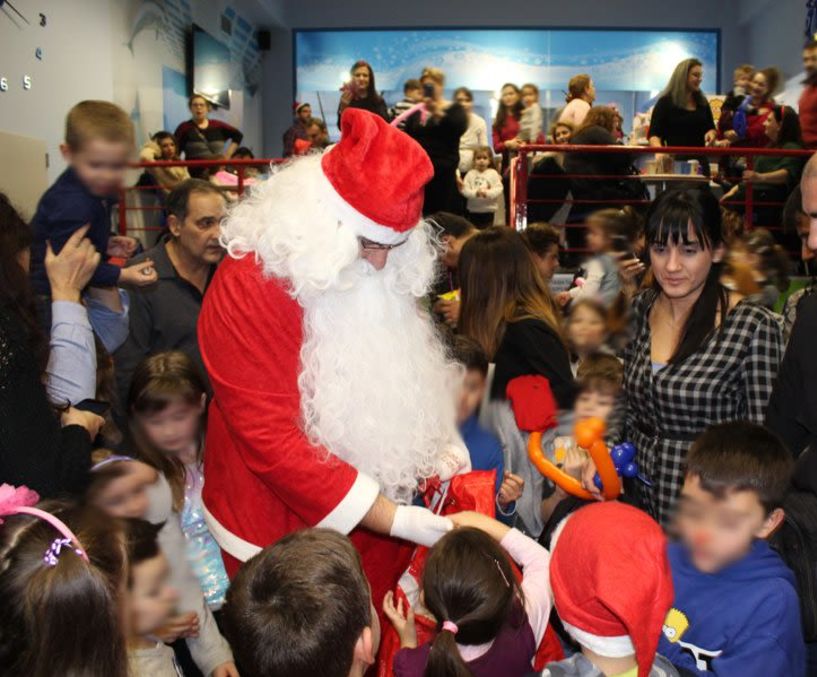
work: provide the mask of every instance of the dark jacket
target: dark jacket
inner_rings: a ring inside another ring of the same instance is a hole
[[[384,100],[380,95],[374,94],[375,95],[363,98],[354,98],[343,108],[339,104],[338,111],[338,128],[341,128],[341,120],[343,112],[346,108],[357,108],[369,111],[378,115],[388,122],[389,116],[386,104]]]
[[[434,168],[434,175],[430,182],[426,184],[423,211],[425,215],[442,211],[463,214],[463,200],[458,191],[456,180],[456,173],[459,163],[459,142],[468,125],[468,116],[463,107],[456,103],[449,106],[441,117],[431,117],[423,124],[419,112],[412,115],[406,120],[405,131],[419,142],[426,152]]]
[[[93,195],[80,180],[73,169],[68,167],[41,198],[31,224],[33,239],[31,250],[31,280],[34,291],[41,295],[50,295],[50,287],[44,264],[46,249],[46,241],[50,241],[54,253],[59,253],[71,235],[86,224],[91,224],[86,236],[102,256],[102,260],[88,283],[94,286],[113,286],[117,284],[121,269],[107,261],[107,247],[111,229],[110,214],[110,200]]]
[[[811,447],[813,453],[817,453],[817,352],[814,348],[814,338],[817,334],[817,295],[809,295],[800,302],[789,342],[786,349],[769,402],[766,415],[766,426],[780,437],[794,456],[799,456],[806,447]]]
[[[564,172],[569,175],[626,176],[632,174],[633,157],[627,153],[567,153],[564,162]],[[642,184],[638,180],[632,179],[605,178],[599,179],[575,178],[570,181],[573,198],[579,200],[627,200],[638,199],[641,195]],[[593,126],[580,131],[571,140],[572,145],[619,145],[617,140],[611,132],[599,126]],[[593,211],[614,205],[608,204],[585,204],[575,206],[577,211]]]
[[[44,498],[65,494],[81,494],[85,488],[91,461],[91,439],[83,427],[76,425],[61,427],[58,416],[49,402],[39,369],[30,347],[28,333],[21,319],[8,308],[0,307],[0,483],[24,485],[37,492]]]
[[[574,381],[566,348],[558,336],[544,321],[537,319],[525,319],[509,323],[494,359],[496,364],[491,393],[491,399],[505,399],[507,386],[510,381],[519,376],[530,375],[543,375],[549,380],[552,391],[560,409],[568,409],[572,407],[575,394]]]
[[[197,287],[179,276],[168,256],[164,240],[151,249],[133,260],[132,266],[147,258],[153,259],[159,280],[150,286],[129,288],[130,303],[129,325],[130,329],[128,338],[114,355],[118,391],[121,405],[125,404],[132,375],[138,364],[145,358],[155,353],[170,350],[179,350],[187,354],[195,363],[206,379],[206,374],[199,349],[196,330],[203,297]],[[215,272],[216,266],[212,266],[208,279],[208,284]]]

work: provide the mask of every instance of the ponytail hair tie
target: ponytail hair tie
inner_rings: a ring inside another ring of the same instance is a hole
[[[449,620],[447,620],[442,623],[442,630],[451,632],[455,637],[458,632],[458,628],[457,624]]]

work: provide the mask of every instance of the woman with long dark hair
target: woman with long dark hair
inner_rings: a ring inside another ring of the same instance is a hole
[[[633,300],[633,335],[624,352],[625,421],[622,439],[631,439],[637,449],[637,462],[651,485],[638,483],[638,495],[644,507],[663,524],[668,524],[684,475],[684,460],[689,444],[711,424],[736,420],[762,423],[783,350],[782,330],[771,311],[729,292],[720,282],[724,248],[719,203],[708,189],[682,189],[661,194],[649,210],[645,231],[654,279],[654,285]]]
[[[723,196],[722,201],[728,203],[729,208],[742,213],[745,208],[745,185],[751,182],[754,186],[754,200],[760,202],[779,202],[780,206],[771,208],[762,206],[757,208],[762,224],[771,223],[775,217],[779,219],[782,214],[783,204],[799,181],[804,163],[803,157],[761,156],[756,159],[754,169],[743,171],[742,181]],[[773,106],[765,120],[763,126],[767,148],[776,148],[790,150],[803,150],[799,117],[790,106]]]
[[[360,108],[374,113],[386,120],[390,119],[384,99],[376,90],[375,75],[370,64],[363,60],[357,60],[350,69],[350,80],[344,84],[341,90],[342,94],[338,108],[338,127],[339,129],[343,112],[347,108]]]
[[[538,535],[543,526],[540,512],[542,477],[527,460],[526,435],[518,429],[506,397],[507,384],[517,376],[540,375],[547,378],[560,410],[571,410],[574,397],[574,384],[568,353],[563,336],[560,311],[545,282],[539,273],[521,236],[512,229],[494,226],[481,231],[466,242],[460,255],[458,268],[461,290],[460,332],[476,340],[495,366],[490,393],[491,404],[483,412],[483,421],[497,433],[509,453],[508,470],[523,477],[527,489],[517,504],[518,512],[529,533]]]
[[[0,193],[0,476],[3,482],[27,486],[46,498],[64,493],[80,493],[84,488],[90,466],[91,443],[104,422],[101,416],[69,407],[60,415],[49,400],[45,384],[46,370],[49,357],[48,339],[39,330],[28,273],[32,236],[29,228],[5,196]],[[46,255],[46,267],[51,285],[55,324],[62,315],[57,306],[70,303],[68,310],[84,315],[85,311],[80,302],[80,292],[87,284],[100,259],[89,240],[81,238],[83,231],[77,231],[57,256]]]
[[[494,150],[503,156],[503,172],[507,169],[510,152],[517,150],[521,143],[518,138],[520,131],[520,120],[524,108],[521,98],[521,91],[518,86],[512,83],[506,83],[502,87],[499,107],[493,124],[492,133]]]

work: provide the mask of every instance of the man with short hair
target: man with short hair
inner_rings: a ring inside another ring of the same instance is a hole
[[[796,458],[809,447],[808,455],[814,462],[813,466],[817,472],[817,386],[817,353],[814,349],[814,338],[817,333],[817,295],[809,295],[797,305],[797,318],[793,326],[785,354],[781,364],[767,410],[765,425],[780,437]],[[801,179],[802,209],[809,222],[808,237],[804,241],[804,249],[817,250],[817,155],[813,155],[807,163]]]
[[[297,149],[296,147],[298,140],[308,142],[309,138],[307,130],[309,121],[312,117],[312,111],[310,103],[296,103],[294,107],[295,116],[292,124],[283,135],[283,153],[284,157],[289,157],[296,154]]]
[[[147,356],[164,350],[180,350],[190,356],[205,374],[196,336],[196,327],[204,293],[224,253],[219,241],[220,222],[226,213],[224,197],[217,187],[201,179],[188,179],[171,191],[166,201],[168,235],[153,248],[133,260],[132,265],[136,265],[144,258],[152,259],[159,281],[147,287],[128,289],[131,302],[128,340],[114,353],[117,384],[121,405],[125,404],[132,374],[138,364]]]
[[[453,328],[458,322],[460,309],[459,288],[459,281],[457,270],[460,253],[466,242],[478,232],[475,226],[469,221],[463,217],[449,212],[438,212],[429,216],[429,221],[436,225],[440,230],[438,237],[442,245],[442,251],[440,255],[440,271],[435,284],[432,289],[432,301],[434,311],[440,315],[444,322]]]
[[[817,148],[817,40],[812,39],[803,47],[802,58],[806,78],[803,83],[804,87],[798,104],[803,143],[808,148]]]

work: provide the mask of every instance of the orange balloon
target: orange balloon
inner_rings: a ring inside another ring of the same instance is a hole
[[[606,424],[603,418],[597,417],[592,417],[587,419],[586,420],[586,425],[597,432],[600,439],[605,435],[606,431]]]
[[[620,480],[611,457],[607,446],[603,439],[599,439],[594,442],[589,451],[590,454],[593,459],[602,483],[602,493],[607,500],[612,500],[618,497],[621,491]]]
[[[593,419],[589,419],[577,422],[574,428],[574,436],[577,445],[584,449],[589,450],[593,443],[603,436],[599,433],[597,426],[594,424]]]
[[[590,500],[594,498],[592,494],[583,488],[582,484],[575,478],[569,475],[556,466],[545,457],[541,445],[542,432],[530,432],[528,447],[529,458],[540,473],[555,483],[566,492],[583,499]],[[589,445],[589,452],[595,464],[602,482],[602,494],[606,500],[614,500],[619,496],[621,489],[620,481],[607,446],[602,439],[598,439]]]
[[[579,481],[566,473],[549,461],[544,455],[541,445],[542,432],[531,432],[529,437],[528,448],[528,454],[531,461],[541,474],[551,480],[567,492],[580,498],[588,500],[593,499],[593,495],[584,489]]]

